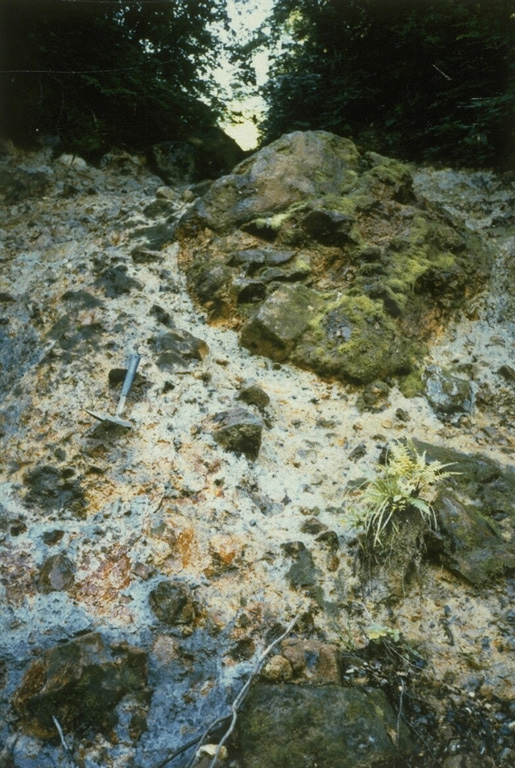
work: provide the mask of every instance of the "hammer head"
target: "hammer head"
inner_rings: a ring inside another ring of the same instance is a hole
[[[128,429],[132,428],[132,423],[128,421],[116,416],[112,416],[108,414],[103,414],[86,409],[86,412],[93,417],[101,422],[105,426],[107,427],[111,425],[122,427]]]

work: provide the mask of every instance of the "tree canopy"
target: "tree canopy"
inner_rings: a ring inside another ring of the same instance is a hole
[[[1,7],[1,74],[2,132],[20,142],[33,143],[37,134],[58,135],[65,145],[83,152],[94,152],[113,145],[137,147],[173,138],[215,123],[221,108],[212,79],[212,72],[220,43],[214,31],[216,25],[226,23],[225,3],[214,0],[28,0],[3,0]]]
[[[413,160],[435,160],[465,164],[507,166],[515,160],[515,72],[511,49],[515,19],[515,0],[277,0],[271,20],[272,32],[278,50],[264,94],[268,104],[268,116],[263,127],[266,142],[292,129],[323,129],[354,138],[362,147]]]
[[[239,42],[239,73],[231,81],[233,103],[255,86],[251,54],[257,46],[271,51],[272,65],[263,93],[268,106],[268,115],[262,127],[263,144],[295,129],[323,129],[352,138],[362,147],[410,160],[440,161],[477,166],[513,167],[515,160],[515,70],[512,52],[515,23],[515,0],[275,0],[273,14],[250,41],[244,34]],[[229,66],[237,61],[237,46],[220,31],[230,29],[225,0],[0,0],[0,93],[2,132],[19,143],[34,143],[38,135],[59,135],[64,147],[86,154],[100,152],[113,145],[137,148],[176,138],[187,138],[217,123],[227,106],[213,76],[223,48]],[[236,0],[235,7],[242,16],[260,6],[258,0]]]

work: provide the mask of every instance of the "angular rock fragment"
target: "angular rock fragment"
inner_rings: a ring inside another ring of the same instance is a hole
[[[2,197],[6,205],[11,205],[33,197],[39,197],[45,193],[52,181],[52,177],[48,171],[22,168],[18,168],[11,170],[3,169],[0,184],[0,197]]]
[[[319,203],[319,204],[314,203],[310,208],[301,221],[301,225],[304,230],[310,237],[319,242],[328,245],[341,245],[352,240],[351,230],[355,220],[354,216],[338,210],[332,210]]]
[[[249,249],[237,251],[231,255],[229,263],[232,266],[244,266],[248,274],[251,274],[261,267],[266,266],[275,266],[287,263],[295,256],[295,252],[291,250],[278,250],[270,248],[262,248],[258,249]]]
[[[453,493],[445,492],[439,496],[436,507],[438,511],[439,532],[443,540],[440,558],[445,567],[476,586],[483,586],[499,578],[515,572],[515,546],[513,542],[504,540],[495,524],[474,507],[463,504]]]
[[[270,404],[270,396],[261,388],[257,382],[252,381],[243,384],[236,398],[249,405],[253,405],[257,407],[261,410]]]
[[[162,257],[158,251],[152,250],[142,247],[137,247],[131,250],[131,258],[135,264],[153,264],[162,261]]]
[[[449,370],[436,365],[432,365],[427,368],[424,375],[427,399],[437,415],[443,420],[456,421],[463,415],[471,412],[473,405],[473,390],[469,381],[456,375]]]
[[[283,552],[293,558],[293,563],[288,571],[286,575],[291,587],[295,589],[299,588],[308,587],[315,585],[317,580],[317,571],[311,553],[302,542],[292,542],[282,545]]]
[[[108,298],[116,298],[123,295],[128,294],[134,289],[142,289],[141,283],[129,275],[126,265],[117,265],[115,266],[110,266],[103,270],[95,282],[94,285],[104,290],[105,294]]]
[[[314,292],[303,286],[282,286],[275,291],[265,302],[251,319],[243,326],[240,337],[242,345],[257,354],[267,356],[276,361],[281,361],[286,359],[294,347],[295,343],[306,329],[318,305],[318,299]]]
[[[108,734],[117,722],[116,706],[127,694],[135,697],[141,707],[145,708],[148,700],[147,677],[147,654],[140,649],[122,643],[114,649],[108,649],[99,633],[91,633],[77,640],[54,647],[31,663],[13,699],[13,704],[21,716],[23,728],[31,735],[41,739],[57,739],[58,734],[52,717],[56,717],[65,733],[86,729]]]
[[[45,465],[39,464],[26,472],[23,479],[27,490],[23,501],[30,507],[36,507],[47,510],[53,510],[63,507],[70,509],[80,516],[85,512],[86,502],[80,479],[74,477],[75,473],[73,469],[57,467],[52,465]]]
[[[293,676],[293,670],[289,661],[283,656],[279,655],[275,655],[268,660],[263,668],[261,675],[263,679],[276,683],[279,682],[288,682]]]
[[[150,340],[150,344],[153,350],[158,354],[157,363],[158,367],[165,370],[172,370],[176,368],[186,367],[190,361],[194,360],[198,361],[204,359],[208,353],[209,349],[207,343],[186,331],[178,329],[174,329],[154,337]]]
[[[149,599],[150,607],[157,618],[165,624],[172,626],[192,623],[196,613],[191,589],[183,582],[177,581],[161,581],[157,587],[150,594]]]
[[[262,419],[244,408],[235,408],[218,414],[213,419],[212,435],[215,441],[225,449],[237,453],[241,453],[250,458],[256,458],[260,450],[263,425]]]
[[[300,638],[288,638],[281,644],[282,654],[291,663],[296,681],[308,682],[313,685],[330,684],[340,684],[341,678],[340,649],[336,645],[322,642],[316,639]]]
[[[64,553],[61,553],[50,557],[44,562],[40,572],[39,579],[40,588],[42,592],[61,591],[65,591],[69,589],[73,586],[75,579],[74,575],[75,571],[74,565]]]

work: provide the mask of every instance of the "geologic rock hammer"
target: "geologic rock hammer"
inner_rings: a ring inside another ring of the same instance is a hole
[[[141,357],[139,354],[135,353],[130,356],[129,364],[123,384],[119,401],[114,416],[85,409],[87,413],[107,425],[111,424],[128,428],[132,428],[132,423],[121,418],[126,403],[127,397],[133,383]]]

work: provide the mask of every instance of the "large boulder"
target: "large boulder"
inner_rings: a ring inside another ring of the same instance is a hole
[[[184,139],[179,139],[159,143],[152,146],[150,152],[150,162],[157,174],[172,186],[192,183],[207,179],[214,179],[222,174],[227,173],[244,158],[244,152],[235,141],[222,130],[216,127],[211,127],[198,134],[193,134]]]
[[[294,203],[328,194],[340,194],[353,185],[357,176],[359,154],[352,141],[324,132],[296,132],[282,137],[238,165],[230,175],[217,180],[203,198],[197,204],[191,216],[191,222],[203,223],[217,232],[230,230],[233,226],[247,222],[259,216],[285,210]]]
[[[237,165],[232,173],[217,180],[183,217],[175,229],[181,245],[179,257],[195,299],[206,308],[210,317],[241,330],[241,343],[255,353],[292,362],[321,374],[360,384],[396,376],[405,381],[405,389],[422,391],[421,362],[427,341],[440,330],[446,318],[484,286],[492,260],[476,236],[426,201],[417,199],[413,191],[411,170],[402,163],[370,152],[362,155],[351,141],[321,130],[287,134]]]
[[[90,729],[95,732],[109,733],[118,721],[117,706],[125,696],[131,696],[144,713],[147,707],[149,696],[147,685],[147,655],[143,650],[124,644],[111,648],[107,647],[99,634],[91,633],[81,638],[52,648],[31,663],[13,699],[14,706],[20,715],[24,731],[40,739],[56,739],[58,734],[54,718],[56,718],[65,733],[75,732],[80,728]]]
[[[370,689],[344,688],[337,685],[272,685],[260,683],[252,689],[238,721],[241,762],[242,768],[296,768],[315,765],[319,768],[366,768],[378,765],[389,766],[400,765],[400,756],[410,750],[410,744],[404,724],[399,719],[382,691]]]

